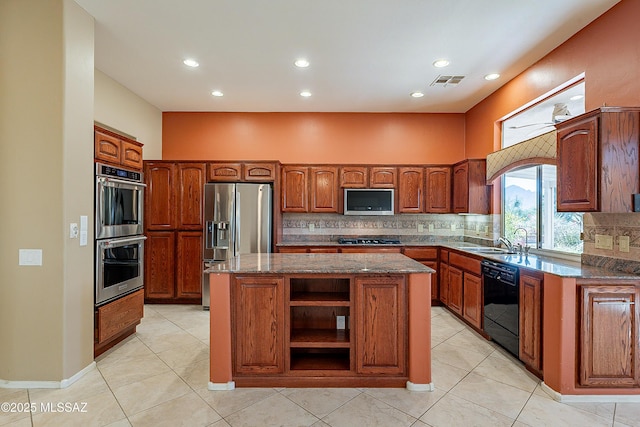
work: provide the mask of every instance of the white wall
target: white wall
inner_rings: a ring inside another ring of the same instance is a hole
[[[143,159],[148,160],[158,160],[162,158],[162,114],[160,110],[126,88],[96,68],[94,89],[95,101],[94,117],[95,121],[134,137],[143,144]]]

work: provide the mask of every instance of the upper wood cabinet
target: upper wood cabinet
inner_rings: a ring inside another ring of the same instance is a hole
[[[94,127],[94,151],[95,159],[118,166],[122,166],[139,170],[143,168],[142,151],[142,144],[136,141],[131,140],[114,132],[95,126]]]
[[[176,187],[177,167],[175,163],[159,162],[145,162],[144,167],[144,175],[147,186],[145,193],[145,221],[144,225],[147,230],[171,230],[176,228],[177,222],[177,217],[176,212],[177,206]]]
[[[287,165],[282,167],[282,188],[281,192],[282,196],[281,204],[283,212],[309,212],[309,207],[308,180],[309,168],[305,166],[299,166]]]
[[[626,285],[580,285],[581,309],[580,329],[579,382],[580,386],[601,387],[640,387],[640,335],[639,331],[640,323],[640,286]]]
[[[242,168],[243,172],[243,180],[253,182],[273,182],[276,178],[276,170],[277,164],[274,162],[261,162],[259,163],[244,163]]]
[[[365,166],[344,166],[340,168],[340,187],[345,188],[367,188],[369,184],[369,168]]]
[[[209,163],[207,166],[207,182],[234,182],[241,181],[242,173],[242,163]]]
[[[482,159],[472,159],[457,163],[453,167],[453,213],[465,213],[486,214],[490,214],[490,186],[486,185],[486,160]]]
[[[603,107],[556,125],[557,131],[557,210],[564,212],[629,212],[633,211],[632,194],[640,192],[639,148],[640,134],[640,108],[625,108]]]
[[[205,163],[180,163],[177,165],[178,175],[178,228],[188,230],[202,230],[203,224],[203,200],[202,200],[205,178]]]
[[[311,181],[310,186],[310,212],[336,213],[339,211],[338,180],[338,168],[334,166],[323,166],[321,167],[310,167],[310,174]]]
[[[400,167],[398,170],[398,207],[396,211],[399,213],[420,213],[424,212],[424,168],[420,167]]]
[[[431,166],[425,168],[426,185],[425,208],[425,213],[447,213],[451,212],[451,167],[447,166]]]
[[[254,182],[273,182],[276,178],[276,174],[277,162],[251,162],[247,163],[235,162],[216,162],[207,164],[207,182],[241,182],[245,181]]]
[[[397,168],[393,167],[370,167],[370,188],[396,188],[397,178]]]

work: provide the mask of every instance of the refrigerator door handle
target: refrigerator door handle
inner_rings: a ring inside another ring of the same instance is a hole
[[[236,186],[235,197],[235,210],[236,208],[235,217],[234,231],[233,252],[234,256],[240,254],[241,230],[241,217],[240,215],[241,211],[240,196],[239,192]]]
[[[213,222],[214,221],[207,221],[206,223],[206,227],[205,248],[208,249],[213,249],[216,245],[215,238],[216,240],[215,226]]]

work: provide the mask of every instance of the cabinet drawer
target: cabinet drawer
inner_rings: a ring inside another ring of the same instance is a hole
[[[403,254],[413,259],[428,260],[433,260],[437,259],[438,255],[438,248],[404,248]]]
[[[469,257],[453,252],[449,253],[449,264],[470,272],[475,274],[479,276],[481,275],[481,260]]]
[[[359,248],[353,247],[346,248],[340,248],[341,253],[401,253],[401,248],[397,247],[391,248],[383,248],[363,247]]]
[[[139,323],[143,315],[144,291],[141,289],[122,298],[107,304],[97,309],[97,339],[98,343],[102,343],[115,336],[119,333],[128,328]]]

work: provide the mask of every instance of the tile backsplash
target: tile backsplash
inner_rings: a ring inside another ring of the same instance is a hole
[[[390,216],[356,216],[336,214],[310,214],[284,213],[283,218],[283,243],[297,243],[306,244],[336,242],[339,237],[383,237],[400,239],[403,243],[453,241],[478,241],[478,243],[493,244],[494,219],[492,215],[423,214],[401,214]]]
[[[585,213],[583,217],[584,247],[581,259],[583,264],[598,266],[620,271],[640,274],[640,213]],[[613,237],[613,249],[603,249],[595,247],[595,238],[596,234]],[[629,252],[620,251],[620,236],[629,236]]]

